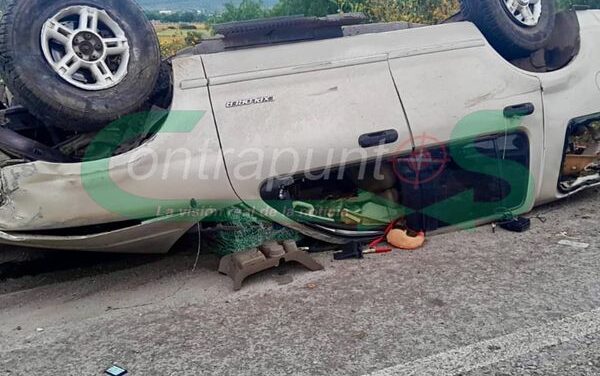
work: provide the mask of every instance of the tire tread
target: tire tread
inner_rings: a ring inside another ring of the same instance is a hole
[[[25,81],[16,61],[15,54],[12,48],[11,32],[21,0],[9,0],[5,12],[0,21],[0,75],[4,80],[6,85],[19,103],[23,104],[34,116],[44,123],[71,130],[87,132],[101,129],[107,124],[127,114],[132,113],[143,107],[150,97],[157,79],[160,60],[160,56],[158,52],[158,40],[155,35],[157,55],[157,61],[151,61],[139,71],[142,72],[150,70],[150,82],[148,82],[145,97],[127,104],[121,104],[118,111],[113,111],[106,106],[106,110],[100,113],[68,107],[56,100],[49,101],[44,99],[46,96],[42,85],[33,85]],[[141,8],[133,1],[138,11],[143,14]],[[106,98],[107,102],[113,98]]]
[[[466,19],[472,21],[482,32],[498,52],[508,59],[528,56],[531,53],[544,47],[551,37],[555,21],[555,5],[554,0],[545,0],[545,10],[552,14],[549,16],[544,16],[539,25],[531,28],[526,28],[519,26],[511,19],[499,0],[461,0],[461,12]]]

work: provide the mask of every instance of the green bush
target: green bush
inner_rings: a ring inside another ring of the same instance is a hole
[[[203,33],[196,31],[192,31],[187,34],[185,38],[185,42],[187,46],[194,46],[198,44],[202,41],[203,37]]]
[[[558,4],[561,9],[568,9],[572,7],[574,5],[585,5],[591,7],[591,8],[600,9],[600,0],[557,0]]]
[[[232,3],[227,4],[223,13],[211,20],[215,22],[226,22],[266,17],[298,15],[315,16],[319,17],[340,12],[363,12],[368,15],[371,20],[375,22],[404,21],[422,23],[437,23],[455,14],[459,9],[459,0],[281,0],[271,9],[267,9],[260,0],[243,0],[241,4],[237,6]],[[556,0],[560,9],[569,9],[573,4],[586,5],[595,8],[600,8],[600,0]]]
[[[271,14],[270,10],[266,8],[261,0],[242,0],[240,4],[236,6],[234,3],[227,3],[223,12],[218,15],[211,18],[210,23],[222,23],[255,19],[269,17]]]
[[[368,15],[371,20],[375,22],[404,21],[423,23],[435,23],[445,19],[457,12],[459,8],[459,0],[281,0],[270,10],[265,8],[261,0],[244,0],[237,6],[231,3],[225,5],[225,9],[221,14],[211,20],[214,23],[244,20],[267,17],[299,15],[320,17],[341,12],[362,12]]]

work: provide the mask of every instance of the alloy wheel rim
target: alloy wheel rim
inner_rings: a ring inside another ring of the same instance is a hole
[[[524,26],[531,27],[537,26],[542,16],[542,0],[501,0],[512,19],[519,24]]]
[[[127,75],[127,68],[130,57],[130,50],[128,38],[117,22],[113,20],[106,11],[85,5],[77,5],[63,9],[43,24],[41,35],[41,46],[45,60],[60,77],[71,85],[85,90],[94,91],[107,89],[113,87],[123,81]]]

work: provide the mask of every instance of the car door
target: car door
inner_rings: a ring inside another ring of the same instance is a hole
[[[424,46],[419,50],[390,52],[390,66],[412,130],[417,151],[404,159],[405,163],[398,166],[407,182],[404,189],[409,200],[402,203],[420,213],[412,216],[417,226],[434,229],[444,226],[466,224],[501,216],[507,216],[530,210],[538,191],[544,152],[544,118],[540,80],[535,76],[519,70],[501,58],[471,24],[465,23],[451,26],[464,29],[465,40],[457,44]]]
[[[581,45],[578,54],[568,65],[557,71],[539,74],[544,90],[545,119],[548,136],[546,140],[547,155],[544,164],[544,180],[539,202],[544,203],[575,194],[581,190],[600,185],[600,172],[597,167],[600,159],[600,130],[600,49],[598,43],[600,39],[600,11],[577,12],[580,28]]]
[[[350,57],[347,48],[342,48],[333,40],[296,45],[292,51],[296,59],[289,59],[287,46],[204,56],[212,102],[226,164],[232,185],[242,200],[255,207],[264,206],[261,189],[266,181],[279,177],[294,176],[319,170],[358,163],[413,148],[410,133],[388,66],[387,53]],[[247,67],[236,66],[236,72],[220,69],[222,59],[236,59],[246,63]],[[252,54],[263,54],[259,63],[252,64],[256,59]]]

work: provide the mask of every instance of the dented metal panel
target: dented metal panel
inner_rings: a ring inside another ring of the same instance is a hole
[[[106,160],[90,162],[63,164],[40,162],[22,163],[4,167],[0,172],[1,189],[0,224],[1,238],[6,242],[26,243],[32,246],[67,246],[100,249],[103,241],[108,248],[126,246],[126,240],[118,241],[119,236],[135,241],[137,237],[150,239],[156,236],[146,232],[156,230],[167,238],[181,230],[188,230],[190,223],[166,226],[166,234],[163,226],[152,224],[108,234],[85,237],[59,238],[16,236],[13,232],[27,232],[86,226],[127,220],[168,216],[174,214],[172,208],[157,206],[155,202],[214,202],[217,206],[220,202],[233,203],[237,201],[226,174],[206,86],[201,84],[205,80],[200,57],[189,57],[174,60],[175,91],[171,112],[164,125],[165,130],[179,120],[178,113],[194,114],[190,119],[200,119],[183,131],[161,131],[139,148]],[[115,202],[123,202],[122,207],[115,207]],[[133,204],[128,205],[128,197]]]

